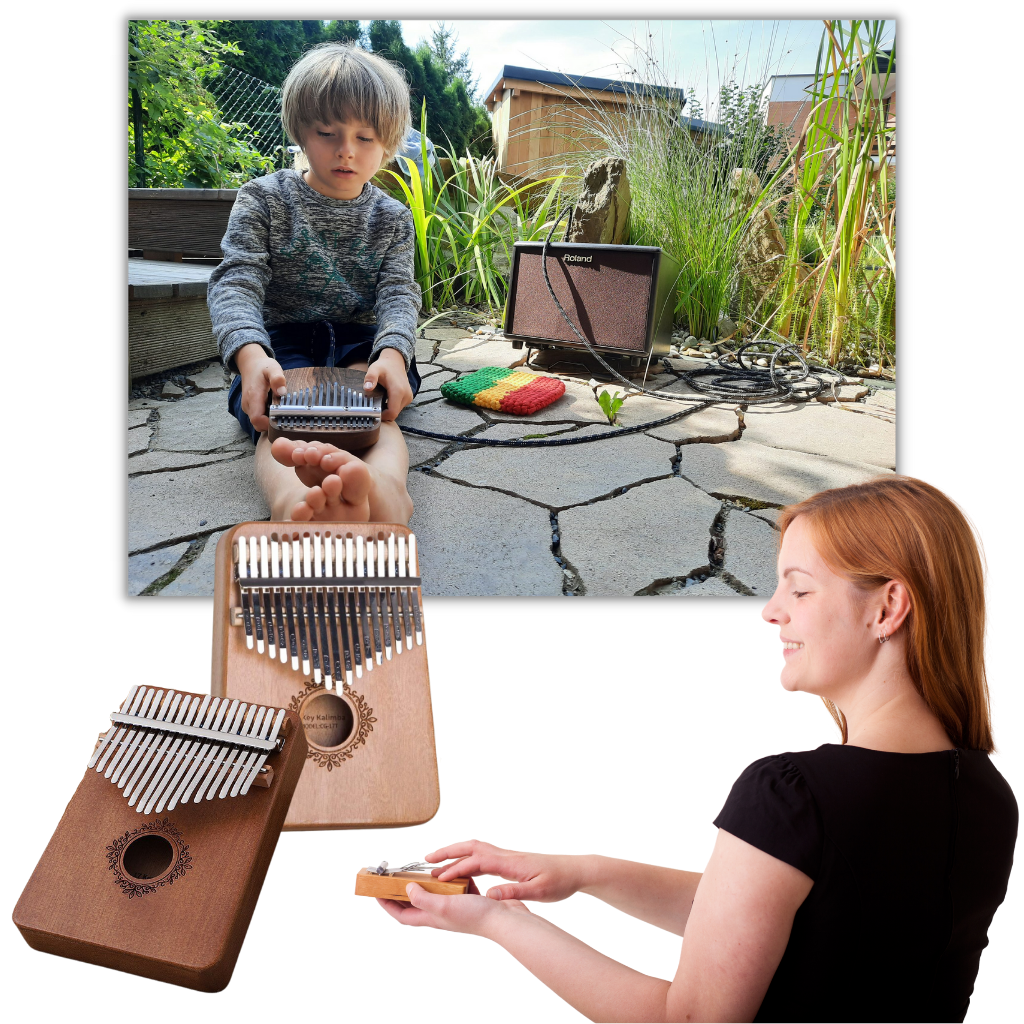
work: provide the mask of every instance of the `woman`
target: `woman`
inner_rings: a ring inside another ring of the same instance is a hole
[[[780,515],[779,587],[761,614],[780,629],[784,660],[783,687],[820,695],[841,729],[842,744],[764,758],[743,771],[716,822],[720,833],[703,875],[596,857],[547,856],[506,851],[473,841],[437,850],[428,861],[458,860],[433,872],[440,878],[494,874],[513,881],[480,895],[441,897],[409,884],[410,904],[380,901],[400,922],[479,934],[495,940],[565,1000],[594,1020],[963,1020],[993,913],[1005,895],[1017,828],[1017,803],[987,756],[993,750],[983,658],[984,602],[981,560],[968,523],[953,503],[933,487],[904,476],[819,493]],[[615,962],[530,912],[521,900],[557,901],[584,891],[635,917],[686,937],[673,981],[648,977]]]

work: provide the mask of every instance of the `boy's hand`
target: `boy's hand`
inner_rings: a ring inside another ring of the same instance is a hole
[[[382,414],[382,421],[393,421],[405,406],[411,402],[413,397],[407,374],[404,357],[394,348],[384,348],[374,362],[369,365],[365,377],[364,387],[368,394],[379,384],[386,389],[388,401],[387,407]]]
[[[575,857],[522,853],[500,849],[488,844],[473,840],[446,847],[427,855],[426,862],[435,862],[458,857],[456,862],[430,872],[441,881],[449,881],[458,877],[484,875],[496,875],[516,882],[490,888],[485,895],[493,900],[533,900],[543,902],[553,902],[565,899],[580,889],[583,883],[580,859]]]
[[[234,357],[242,379],[242,408],[257,431],[263,432],[269,430],[269,418],[266,413],[268,391],[280,397],[287,394],[286,381],[282,367],[274,358],[270,357],[260,345],[254,343],[241,347]]]

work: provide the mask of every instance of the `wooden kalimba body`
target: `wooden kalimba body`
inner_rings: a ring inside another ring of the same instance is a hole
[[[133,688],[97,745],[82,780],[14,910],[14,922],[34,949],[205,991],[219,991],[229,981],[305,760],[306,742],[296,714],[284,709],[143,686]]]
[[[285,830],[407,826],[425,822],[437,812],[439,794],[415,536],[404,526],[375,523],[270,523],[244,523],[225,532],[218,545],[216,560],[212,692],[216,695],[285,706],[299,714],[309,747],[304,771],[285,821]]]
[[[382,412],[386,397],[385,389],[378,387],[368,394],[364,387],[365,372],[338,367],[305,367],[284,371],[288,394],[282,398],[274,398],[268,409],[270,424],[268,434],[271,441],[279,437],[305,441],[322,441],[343,449],[355,451],[368,447],[378,440]]]
[[[443,895],[464,895],[470,890],[471,880],[466,877],[459,877],[446,882],[441,882],[429,872],[431,865],[423,864],[413,864],[390,871],[386,861],[376,868],[361,868],[357,874],[355,888],[355,895],[409,902],[406,886],[412,881],[420,885],[428,892]]]

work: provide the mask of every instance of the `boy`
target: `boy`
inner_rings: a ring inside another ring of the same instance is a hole
[[[256,443],[255,476],[276,520],[380,521],[407,524],[413,508],[407,490],[408,452],[395,418],[420,387],[413,353],[421,292],[413,277],[414,231],[411,212],[370,183],[370,179],[398,148],[409,127],[409,93],[403,74],[382,58],[336,42],[312,48],[292,68],[283,86],[282,117],[287,133],[307,156],[308,171],[281,170],[240,187],[222,245],[224,259],[210,276],[208,299],[214,332],[225,366],[239,370],[229,392],[229,408]],[[304,443],[278,438],[271,447],[266,435],[268,393],[286,394],[283,369],[317,365],[366,369],[365,388],[384,387],[389,397],[377,443],[357,455],[322,443]]]

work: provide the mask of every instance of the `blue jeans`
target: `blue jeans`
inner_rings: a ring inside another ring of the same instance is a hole
[[[368,362],[376,333],[376,325],[323,320],[313,323],[288,323],[267,328],[276,359],[284,370],[314,366],[334,366],[345,367],[357,362]],[[236,375],[231,384],[228,395],[229,410],[252,439],[254,443],[258,442],[259,434],[242,408],[241,375]],[[421,382],[414,357],[407,372],[413,395],[417,395]]]

